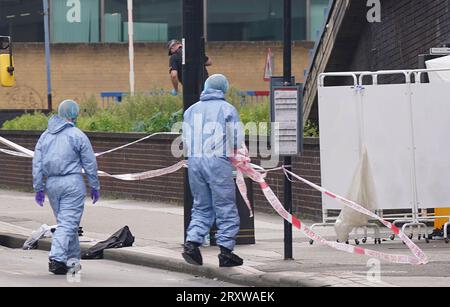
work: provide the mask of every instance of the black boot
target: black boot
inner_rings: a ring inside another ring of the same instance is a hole
[[[52,260],[50,260],[49,265],[49,272],[50,272],[56,275],[66,275],[68,271],[68,270],[65,263],[64,265],[64,263]]]
[[[235,254],[230,250],[224,247],[220,246],[219,245],[221,252],[218,256],[219,260],[219,266],[222,267],[232,267],[239,266],[243,265],[243,259],[238,256]]]
[[[203,265],[203,262],[201,253],[199,248],[200,244],[192,242],[186,242],[184,245],[184,251],[182,255],[186,262],[193,265]]]

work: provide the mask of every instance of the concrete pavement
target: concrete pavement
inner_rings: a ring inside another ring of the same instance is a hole
[[[54,287],[153,287],[177,287],[181,284],[191,287],[224,287],[237,286],[232,284],[228,283],[196,276],[145,267],[119,263],[107,260],[91,261],[87,261],[83,262],[83,267],[78,276],[55,276],[47,271],[47,265],[48,253],[40,250],[26,251],[18,249],[8,249],[0,246],[0,262],[2,265],[0,268],[0,287],[33,287],[37,286]]]
[[[450,286],[450,246],[440,241],[434,241],[430,244],[419,243],[431,260],[429,265],[417,267],[374,262],[366,257],[346,254],[317,244],[310,246],[306,237],[294,230],[294,260],[283,261],[283,222],[279,216],[255,213],[256,245],[238,245],[235,252],[245,259],[244,267],[225,269],[218,267],[218,247],[206,247],[202,248],[205,265],[201,267],[192,266],[185,263],[181,256],[183,232],[183,208],[176,205],[125,200],[101,200],[96,206],[92,206],[88,200],[82,223],[85,231],[83,246],[87,247],[100,240],[104,240],[123,226],[128,225],[136,238],[135,247],[105,251],[105,259],[159,268],[213,278],[237,284],[256,286],[348,286],[352,287],[381,286]],[[48,202],[43,209],[34,204],[34,194],[0,190],[0,233],[14,234],[4,237],[0,241],[27,236],[42,224],[55,224]],[[392,253],[408,254],[409,250],[399,241],[384,241],[382,245],[373,245],[373,240],[368,240],[367,248]],[[330,228],[318,230],[325,237],[334,240],[334,230]],[[45,242],[39,246],[47,250],[50,242]]]

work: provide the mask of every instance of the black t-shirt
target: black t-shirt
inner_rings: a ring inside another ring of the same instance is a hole
[[[181,84],[182,84],[182,55],[183,57],[182,47],[180,47],[177,51],[170,56],[169,63],[169,73],[174,70],[178,72],[178,79]],[[205,66],[204,72],[204,76],[205,80],[204,81],[208,78],[208,72]],[[205,58],[205,64],[209,59],[206,55]]]

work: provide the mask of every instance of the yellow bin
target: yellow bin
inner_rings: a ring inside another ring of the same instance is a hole
[[[438,216],[450,216],[450,208],[436,208],[435,211],[435,215]],[[440,218],[442,219],[435,219],[435,227],[436,229],[440,229],[442,228],[444,224],[448,222],[448,219],[444,218]]]
[[[4,87],[11,87],[15,85],[15,82],[14,71],[13,74],[12,76],[8,71],[8,67],[10,66],[10,55],[8,54],[0,54],[0,85]]]

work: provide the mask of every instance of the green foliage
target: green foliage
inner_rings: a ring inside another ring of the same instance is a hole
[[[319,137],[319,130],[318,125],[308,120],[305,125],[304,128],[304,136],[307,137]]]
[[[80,104],[81,111],[76,125],[83,131],[102,132],[137,132],[150,133],[170,131],[174,124],[183,120],[182,102],[181,97],[174,97],[170,95],[157,94],[155,95],[138,95],[131,97],[125,97],[121,104],[115,104],[107,109],[101,109],[94,95],[88,98],[84,97]],[[245,132],[249,134],[255,134],[268,135],[269,131],[270,114],[269,99],[253,99],[240,95],[238,90],[232,88],[227,95],[227,100],[238,109],[243,125],[254,123],[253,127],[258,127],[258,131],[252,130]],[[42,113],[38,112],[32,114],[26,114],[3,124],[2,129],[11,130],[37,130],[44,131],[47,127],[48,117]],[[318,126],[309,121],[305,124],[305,136],[318,137]],[[262,125],[259,123],[268,123]]]
[[[231,88],[227,94],[226,98],[228,102],[232,104],[239,111],[241,122],[249,128],[249,123],[255,123],[257,126],[257,132],[253,128],[246,132],[246,134],[253,135],[257,134],[268,135],[268,124],[260,126],[259,123],[270,123],[270,107],[269,98],[250,98],[250,97],[241,95],[239,91],[233,88]]]
[[[48,119],[46,115],[40,112],[36,112],[33,114],[28,113],[9,121],[6,121],[3,125],[3,129],[10,130],[35,130],[42,131],[46,129],[47,125]]]
[[[121,117],[114,114],[106,110],[103,110],[90,117],[88,116],[81,116],[78,118],[77,125],[81,130],[86,131],[112,132],[117,132],[130,131],[131,127],[131,123],[123,120]]]
[[[97,101],[94,95],[92,95],[88,98],[87,99],[85,95],[80,103],[80,115],[83,116],[92,116],[96,114],[99,110],[99,106]]]

